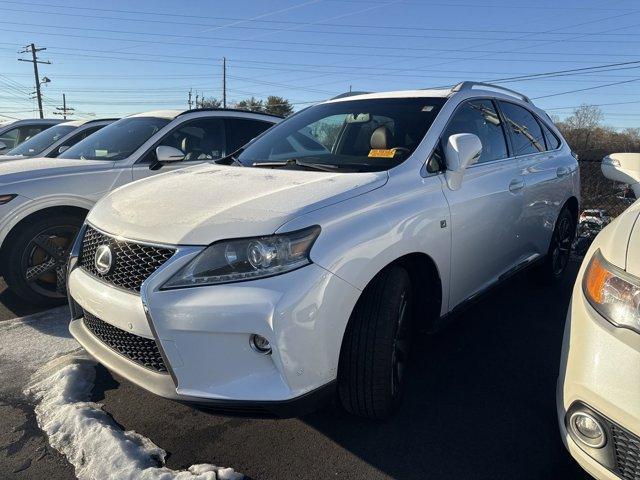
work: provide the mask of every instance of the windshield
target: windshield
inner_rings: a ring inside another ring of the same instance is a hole
[[[447,98],[388,98],[332,102],[314,106],[295,115],[275,126],[246,147],[236,159],[245,166],[293,168],[344,171],[364,171],[387,170],[403,162],[415,149],[423,138]]]
[[[31,157],[39,154],[47,148],[77,128],[77,127],[62,124],[54,126],[43,131],[34,136],[17,147],[7,152],[7,155],[19,155]]]
[[[113,123],[86,138],[64,152],[57,158],[70,159],[103,160],[117,161],[128,157],[143,144],[163,127],[169,123],[170,119],[150,117],[129,117]]]

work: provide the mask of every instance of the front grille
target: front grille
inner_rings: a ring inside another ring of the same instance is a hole
[[[84,324],[99,340],[112,349],[136,363],[157,372],[166,373],[167,369],[155,340],[138,336],[120,329],[103,321],[85,310],[84,313]]]
[[[616,463],[616,473],[622,478],[626,480],[640,480],[640,438],[628,431],[614,424],[610,424],[611,431],[615,451]]]
[[[170,248],[146,245],[116,239],[87,226],[83,240],[78,264],[89,273],[109,283],[124,289],[139,293],[142,283],[161,266],[174,254],[175,250]],[[95,265],[95,256],[97,248],[102,245],[108,245],[112,251],[113,265],[109,272],[105,274],[99,273]]]

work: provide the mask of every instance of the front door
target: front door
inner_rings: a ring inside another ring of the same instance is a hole
[[[524,180],[518,160],[511,156],[503,123],[492,100],[487,99],[465,101],[454,113],[441,139],[443,148],[451,134],[472,133],[480,138],[483,148],[480,160],[465,171],[461,187],[456,191],[444,186],[445,196],[450,206],[452,244],[451,248],[450,307],[454,307],[489,286],[518,265],[522,255],[522,243],[520,231],[524,205],[523,198]]]
[[[184,122],[167,134],[141,157],[139,161],[134,164],[132,174],[134,180],[144,178],[157,173],[161,173],[221,158],[225,153],[225,127],[223,118],[206,117]],[[171,146],[179,149],[186,155],[182,161],[158,165],[155,150],[159,145]]]

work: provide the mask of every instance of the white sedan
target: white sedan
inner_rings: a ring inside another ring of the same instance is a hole
[[[566,323],[557,393],[557,408],[562,437],[569,451],[582,467],[597,479],[640,479],[640,223],[640,200],[636,202],[608,225],[596,238],[587,253],[576,281]],[[640,194],[640,154],[613,154],[603,160],[602,169],[607,178],[631,184],[638,198]]]

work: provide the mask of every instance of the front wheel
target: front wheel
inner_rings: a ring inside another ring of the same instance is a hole
[[[367,288],[358,302],[347,327],[341,350],[338,377],[338,394],[343,407],[352,414],[373,419],[382,419],[388,417],[399,406],[405,386],[406,368],[409,356],[412,292],[410,279],[406,270],[398,266],[394,266],[380,273]]]
[[[51,305],[63,303],[66,297],[66,264],[70,249],[83,221],[79,216],[66,214],[61,216],[47,217],[43,216],[30,221],[28,225],[24,225],[13,235],[7,241],[7,249],[4,253],[5,262],[4,275],[5,280],[10,289],[20,297],[32,304],[39,305]]]

